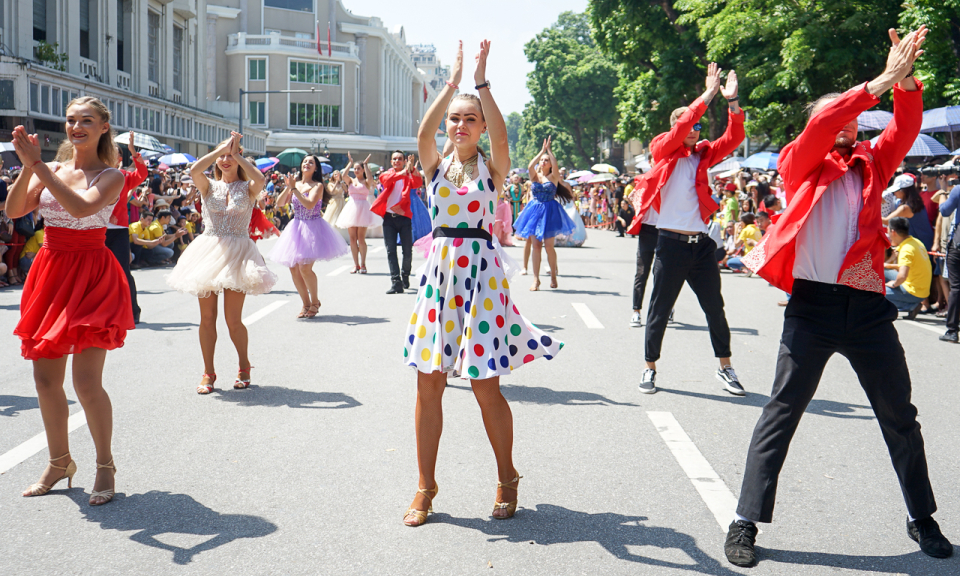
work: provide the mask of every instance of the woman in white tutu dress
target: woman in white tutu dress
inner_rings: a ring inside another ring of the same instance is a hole
[[[383,219],[371,211],[371,205],[368,198],[376,183],[367,166],[370,155],[361,163],[354,163],[352,157],[348,151],[348,165],[343,171],[345,181],[348,185],[349,200],[341,212],[336,222],[336,227],[348,230],[349,236],[349,244],[355,266],[353,273],[367,274],[367,270],[365,264],[367,249],[365,238],[367,228],[382,225]],[[349,175],[350,169],[354,169],[354,178]]]
[[[323,211],[324,188],[320,164],[316,156],[307,156],[302,160],[299,182],[291,176],[285,177],[286,187],[277,200],[277,206],[284,206],[289,201],[293,205],[294,217],[284,229],[279,239],[267,256],[271,259],[289,268],[295,285],[303,303],[303,307],[297,318],[315,318],[321,305],[318,294],[318,279],[312,268],[316,261],[333,259],[348,253],[348,248],[341,235],[326,221]]]
[[[213,392],[216,379],[214,360],[217,333],[218,295],[223,294],[225,320],[239,357],[239,369],[234,389],[249,388],[251,367],[248,355],[248,332],[241,319],[245,296],[270,292],[278,277],[268,269],[254,242],[249,236],[249,226],[252,212],[266,181],[259,170],[242,156],[241,135],[233,131],[230,138],[192,165],[190,173],[203,201],[203,218],[205,229],[183,252],[173,270],[167,277],[167,284],[176,290],[199,297],[201,316],[199,335],[204,364],[204,373],[197,391],[200,395]],[[203,172],[214,162],[215,180],[210,181]]]

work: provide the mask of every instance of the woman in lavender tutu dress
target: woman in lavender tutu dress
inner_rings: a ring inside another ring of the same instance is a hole
[[[314,156],[306,156],[302,162],[299,182],[291,176],[285,178],[286,186],[277,201],[277,206],[284,206],[289,201],[293,203],[294,219],[289,222],[268,256],[272,260],[290,268],[292,278],[303,303],[303,307],[297,318],[314,318],[318,313],[321,305],[318,294],[318,279],[312,268],[317,260],[329,260],[346,254],[349,250],[341,235],[324,219],[322,201],[325,197],[319,160]]]
[[[349,246],[354,260],[355,268],[351,273],[367,274],[367,270],[365,264],[367,249],[365,238],[367,228],[381,225],[383,221],[381,217],[371,211],[371,205],[368,198],[372,189],[376,186],[376,182],[369,170],[367,163],[370,158],[370,154],[362,163],[355,163],[348,151],[349,163],[343,171],[343,177],[348,186],[349,200],[343,208],[336,222],[336,227],[348,230],[349,236]],[[355,177],[348,175],[352,169]]]

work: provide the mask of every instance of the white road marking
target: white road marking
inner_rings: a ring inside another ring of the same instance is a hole
[[[336,276],[346,271],[354,268],[354,264],[348,264],[338,268],[327,274],[327,276]]]
[[[722,531],[726,531],[736,512],[737,500],[670,412],[660,412],[648,411],[647,415],[656,427],[661,437],[716,519]]]
[[[946,332],[945,326],[938,327],[924,323],[916,321],[906,320],[904,323],[922,328],[938,334],[942,334]]]
[[[45,432],[41,432],[23,443],[4,454],[0,456],[0,474],[5,473],[17,465],[21,463],[47,447],[47,441]],[[72,432],[86,424],[85,412],[82,410],[68,418],[68,433]]]
[[[385,246],[381,245],[368,250],[368,254],[372,254],[377,253],[383,250],[385,250]]]
[[[273,312],[289,302],[289,300],[278,300],[253,313],[247,317],[242,319],[242,321],[245,325],[249,326]]]
[[[592,312],[586,304],[582,303],[572,303],[573,308],[574,308],[589,329],[603,329],[604,327],[602,324]]]

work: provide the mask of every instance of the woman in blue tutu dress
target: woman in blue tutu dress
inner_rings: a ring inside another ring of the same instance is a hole
[[[340,234],[324,218],[322,202],[324,193],[320,163],[315,156],[307,155],[302,162],[299,182],[291,174],[285,177],[286,187],[277,200],[277,207],[284,206],[289,201],[293,204],[294,217],[288,224],[267,257],[272,260],[290,268],[293,281],[303,303],[303,307],[297,318],[314,318],[318,313],[321,305],[318,294],[318,279],[312,268],[315,261],[332,259],[348,254],[349,247]]]
[[[531,240],[532,248],[533,272],[536,280],[529,290],[539,291],[540,283],[539,275],[541,259],[541,248],[546,250],[551,279],[551,288],[557,288],[557,258],[554,244],[556,236],[573,234],[576,225],[556,199],[558,195],[568,202],[573,200],[572,193],[566,185],[561,183],[556,159],[551,150],[552,139],[548,137],[544,142],[541,152],[531,161],[528,168],[531,181],[533,198],[527,203],[514,225],[517,235]]]

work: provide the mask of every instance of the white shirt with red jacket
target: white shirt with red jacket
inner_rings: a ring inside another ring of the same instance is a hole
[[[682,143],[708,108],[701,97],[696,99],[680,117],[669,132],[660,134],[653,139],[650,146],[655,164],[652,170],[636,178],[635,187],[629,198],[636,208],[636,215],[627,233],[637,234],[646,213],[652,208],[662,215],[661,206],[661,192],[672,175],[678,161],[695,153],[700,156],[695,175],[695,186],[701,220],[705,224],[719,207],[712,198],[707,176],[707,169],[735,151],[746,135],[743,124],[745,116],[742,110],[736,114],[728,111],[727,127],[724,134],[714,142],[704,140],[699,142],[690,150]]]
[[[884,253],[889,244],[881,219],[881,194],[918,135],[922,121],[922,83],[916,79],[917,91],[905,91],[897,85],[893,90],[894,116],[873,147],[869,141],[857,142],[848,156],[842,156],[833,148],[837,134],[861,113],[879,102],[879,98],[866,91],[866,84],[853,88],[827,104],[811,119],[799,137],[784,148],[778,159],[778,169],[783,178],[789,206],[758,245],[743,261],[746,266],[775,286],[790,293],[796,276],[883,294],[885,290],[883,267]],[[851,178],[845,177],[850,170],[856,170],[861,196],[859,210],[851,206],[856,215],[856,239],[845,249],[853,234],[843,222],[836,223],[827,238],[802,233],[806,225],[823,228],[818,204],[825,201],[850,203],[838,196],[846,197]],[[803,261],[834,260],[841,251],[840,265],[834,277],[827,277],[819,268],[813,271]]]
[[[141,184],[146,178],[148,174],[148,169],[141,157],[138,153],[133,159],[136,170],[132,172],[123,170],[119,170],[124,176],[124,184],[118,200],[111,215],[110,222],[107,228],[118,228],[127,229],[129,222],[128,202],[130,198],[131,191]]]
[[[383,218],[388,210],[402,215],[408,218],[412,217],[410,205],[410,191],[423,186],[423,180],[417,172],[411,174],[401,173],[391,169],[380,175],[379,180],[383,191],[371,205],[371,211]],[[403,184],[399,199],[393,193],[397,184]]]

